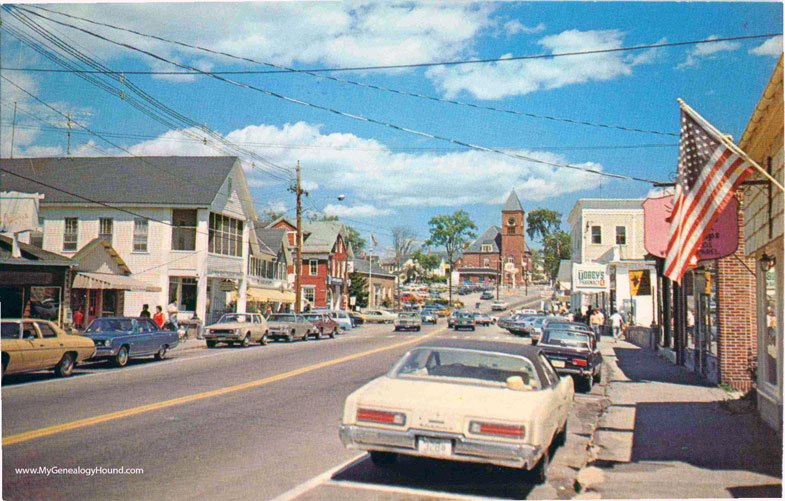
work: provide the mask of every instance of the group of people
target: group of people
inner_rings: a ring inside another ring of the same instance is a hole
[[[178,309],[174,303],[172,303],[167,308],[168,315],[164,313],[161,306],[156,306],[156,312],[152,316],[148,304],[144,304],[141,312],[139,316],[141,318],[150,318],[162,329],[166,323],[170,323],[173,330],[178,330],[178,324],[177,317]]]
[[[588,324],[598,339],[601,335],[604,329],[606,322],[606,316],[600,308],[587,309],[585,314],[581,315],[580,312],[573,317],[577,321],[582,321]],[[610,327],[614,342],[621,338],[628,323],[623,313],[613,309],[609,319]]]

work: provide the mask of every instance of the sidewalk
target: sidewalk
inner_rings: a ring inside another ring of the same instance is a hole
[[[197,339],[194,337],[189,337],[188,339],[179,343],[176,347],[171,350],[171,352],[177,352],[181,351],[201,348],[205,348],[206,344],[204,339]]]
[[[601,350],[606,361],[604,378],[607,382],[605,389],[608,404],[594,433],[593,461],[588,465],[595,467],[585,478],[593,479],[582,498],[672,498],[782,497],[782,439],[761,421],[752,409],[730,403],[730,396],[724,390],[708,385],[691,373],[660,358],[653,352],[623,341],[615,343],[603,339]]]

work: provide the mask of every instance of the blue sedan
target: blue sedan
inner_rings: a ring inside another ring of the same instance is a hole
[[[96,352],[91,360],[104,359],[111,360],[116,367],[124,367],[130,358],[153,356],[158,360],[164,359],[168,350],[173,348],[179,343],[179,337],[176,331],[161,329],[152,319],[127,317],[109,317],[92,320],[84,335],[94,340]]]

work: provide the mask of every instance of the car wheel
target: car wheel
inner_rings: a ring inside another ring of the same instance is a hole
[[[593,379],[594,383],[598,383],[598,385],[601,381],[602,373],[600,369],[593,377]]]
[[[397,458],[397,454],[395,453],[379,451],[370,451],[371,460],[375,466],[380,467],[385,467],[390,466],[395,463]]]
[[[317,340],[321,340],[323,337],[323,329],[321,328],[317,330],[316,334],[316,338]]]
[[[546,448],[540,460],[537,464],[531,471],[532,476],[532,480],[537,484],[541,484],[545,483],[547,475],[547,471],[549,466],[550,460],[550,455],[549,450],[550,449]]]
[[[128,359],[128,349],[126,346],[122,346],[119,350],[117,354],[113,359],[114,366],[119,367],[123,367],[127,365]]]
[[[54,370],[56,376],[61,377],[67,377],[71,375],[74,367],[74,356],[70,353],[66,353],[56,366]]]
[[[329,336],[331,339],[335,339],[336,335],[336,329],[333,329],[330,334]]]
[[[563,427],[557,434],[554,438],[554,443],[558,446],[562,446],[566,443],[567,435],[567,422],[566,419]]]
[[[159,351],[154,355],[155,359],[160,361],[161,360],[165,359],[167,353],[167,349],[168,349],[167,345],[162,345],[159,349]]]
[[[206,344],[207,348],[215,348],[216,346],[216,341],[209,340],[205,342],[207,343]]]
[[[308,341],[309,337],[309,336],[311,333],[311,331],[310,330],[306,330],[303,335],[302,340],[303,341]]]
[[[531,344],[534,346],[536,346],[538,342],[538,340],[532,338],[531,340]]]
[[[241,346],[244,348],[248,348],[246,347],[250,346],[250,333],[247,333],[243,339],[241,343]]]
[[[414,329],[418,332],[422,331],[421,330],[421,327],[419,326]]]
[[[294,333],[292,332],[290,332],[286,337],[286,342],[289,343],[293,342],[294,337]]]
[[[474,331],[475,331],[475,327],[471,327],[471,330]]]
[[[583,381],[583,383],[584,389],[586,393],[590,392],[593,386],[594,379],[592,375],[588,375],[590,376],[585,377]]]
[[[264,346],[268,344],[268,338],[267,333],[264,333],[259,342],[261,346]]]
[[[398,327],[394,327],[394,332],[397,332],[399,330]]]

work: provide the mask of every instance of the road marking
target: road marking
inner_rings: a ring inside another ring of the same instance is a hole
[[[351,459],[332,468],[274,498],[269,501],[290,501],[311,490],[327,482],[336,473],[350,466],[365,457],[368,454],[364,452],[359,454]]]
[[[435,335],[447,329],[443,327],[425,335],[411,339],[385,347],[381,347],[289,371],[273,376],[232,386],[163,401],[61,424],[3,437],[1,446],[6,446],[31,440],[37,438],[98,424],[113,420],[209,398],[265,385],[317,370],[415,343]]]

